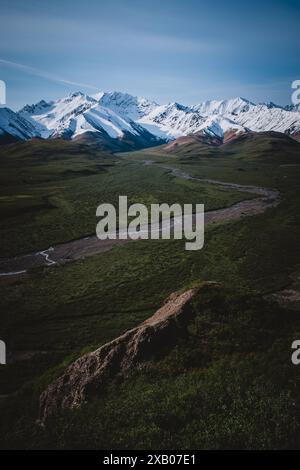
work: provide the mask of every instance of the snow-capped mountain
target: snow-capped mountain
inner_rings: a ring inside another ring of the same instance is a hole
[[[166,105],[158,106],[155,108],[148,114],[139,119],[139,122],[147,128],[151,132],[169,140],[186,134],[195,132],[199,127],[203,123],[204,119],[198,112],[194,112],[188,107],[175,102]]]
[[[55,101],[47,102],[43,100],[33,105],[27,105],[16,113],[6,108],[0,108],[0,137],[9,135],[14,138],[26,140],[33,137],[95,140],[103,146],[116,150],[139,148],[156,145],[198,132],[222,140],[247,132],[275,131],[288,134],[300,140],[300,111],[295,107],[284,108],[273,103],[255,104],[241,97],[219,101],[207,101],[191,106],[185,106],[176,102],[163,105],[159,105],[153,101],[119,92],[100,92],[92,96],[77,92]]]
[[[111,109],[100,104],[106,94],[101,94],[100,99],[78,92],[73,93],[62,99],[48,103],[42,101],[34,105],[24,107],[19,113],[24,119],[28,120],[31,124],[36,126],[36,130],[42,138],[55,138],[59,137],[71,139],[75,139],[84,134],[91,136],[91,133],[102,134],[102,137],[106,137],[106,145],[109,138],[122,140],[131,135],[136,145],[139,138],[143,141],[143,145],[147,147],[147,138],[150,144],[154,145],[157,140],[153,135],[148,133],[144,128],[123,113],[116,113]]]
[[[243,125],[256,132],[267,131],[274,131],[291,134],[295,134],[300,131],[300,113],[297,111],[287,111],[280,107],[270,107],[264,104],[260,104],[246,111],[241,113],[234,117],[234,120],[240,124]]]
[[[35,125],[32,125],[28,120],[23,118],[19,113],[16,113],[10,109],[5,107],[3,108],[0,107],[0,136],[1,140],[10,140],[10,138],[14,138],[18,140],[25,140],[29,139],[38,135]]]
[[[129,119],[135,121],[147,115],[156,108],[158,107],[158,104],[153,101],[150,101],[145,98],[141,97],[136,97],[131,95],[127,93],[117,92],[108,92],[104,93],[100,93],[93,96],[96,98],[101,106],[107,107],[124,118]]]
[[[237,135],[241,133],[247,132],[249,129],[227,118],[220,116],[208,116],[200,127],[197,131],[201,131],[212,136],[216,136],[222,140],[226,139],[226,136],[229,134],[238,136]]]
[[[74,132],[76,132],[76,122],[79,118],[81,116],[94,105],[98,103],[96,100],[80,92],[73,93],[62,99],[56,101],[52,101],[48,103],[43,100],[36,104],[31,106],[27,105],[19,111],[20,115],[35,125],[41,137],[45,138],[52,137],[63,137],[68,135],[73,136]]]
[[[195,106],[191,109],[199,111],[204,116],[218,115],[230,120],[254,132],[271,131],[275,131],[295,135],[300,132],[300,112],[294,108],[288,110],[272,103],[266,104],[265,103],[255,104],[243,98],[234,98],[234,99],[219,101],[206,101]]]
[[[243,98],[239,97],[227,100],[216,101],[218,100],[205,101],[199,104],[192,106],[193,110],[198,112],[204,116],[217,115],[237,115],[241,113],[249,110],[250,108],[255,107],[255,104]]]
[[[203,131],[208,134],[223,138],[225,133],[229,131],[240,132],[247,132],[246,128],[224,117],[214,116],[208,117],[193,109],[179,104],[180,103],[173,103],[163,106],[159,106],[147,115],[140,119],[138,122],[147,128],[151,132],[160,137],[169,140],[200,131]]]

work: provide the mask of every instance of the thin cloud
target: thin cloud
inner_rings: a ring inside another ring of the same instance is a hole
[[[48,80],[69,85],[92,89],[97,91],[99,88],[93,85],[88,84],[84,83],[67,80],[47,72],[22,64],[10,61],[4,59],[0,59],[0,65],[2,65],[18,69],[22,71],[31,75],[37,76]]]

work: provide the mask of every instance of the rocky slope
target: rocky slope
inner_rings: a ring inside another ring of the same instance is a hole
[[[27,140],[38,135],[39,134],[36,129],[36,126],[26,119],[22,117],[19,113],[15,113],[15,112],[8,108],[4,107],[5,108],[0,108],[0,140],[7,142],[18,140]]]
[[[40,422],[44,423],[49,416],[61,408],[74,408],[89,400],[93,396],[100,393],[107,382],[116,378],[123,378],[146,362],[160,356],[170,348],[179,337],[186,334],[186,327],[192,315],[191,303],[200,288],[196,287],[182,292],[174,293],[169,297],[161,308],[140,325],[126,332],[117,338],[94,351],[83,356],[70,365],[62,376],[55,380],[40,396]]]

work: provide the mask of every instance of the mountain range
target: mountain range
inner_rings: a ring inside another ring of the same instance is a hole
[[[249,132],[259,132],[274,131],[286,134],[300,141],[300,109],[294,106],[282,107],[273,103],[263,103],[257,104],[240,97],[220,101],[212,100],[190,106],[186,106],[175,102],[162,105],[150,100],[119,92],[101,92],[91,96],[77,92],[55,101],[46,102],[42,100],[35,104],[27,105],[17,112],[5,107],[0,109],[0,142],[5,143],[17,140],[28,140],[34,138],[51,139],[56,138],[80,140],[86,143],[95,143],[101,147],[116,151],[125,151],[158,145],[191,135],[201,136],[209,142],[222,143]]]

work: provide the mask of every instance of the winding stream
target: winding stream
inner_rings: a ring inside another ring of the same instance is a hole
[[[45,250],[32,253],[25,255],[21,255],[11,258],[0,258],[0,277],[16,276],[24,274],[32,267],[45,266],[52,266],[56,264],[80,259],[107,251],[118,245],[122,245],[132,241],[131,239],[123,240],[99,240],[96,235],[90,236],[56,245]],[[163,167],[173,176],[185,179],[194,180],[223,187],[224,189],[241,191],[245,193],[257,194],[258,197],[236,203],[229,207],[205,212],[205,226],[216,223],[235,220],[247,216],[251,216],[262,213],[268,208],[276,206],[279,203],[280,197],[279,191],[273,189],[248,185],[244,185],[194,177],[178,169],[170,167]],[[172,227],[178,222],[175,216],[170,223]],[[145,165],[152,165],[153,161],[149,160],[141,162]]]

